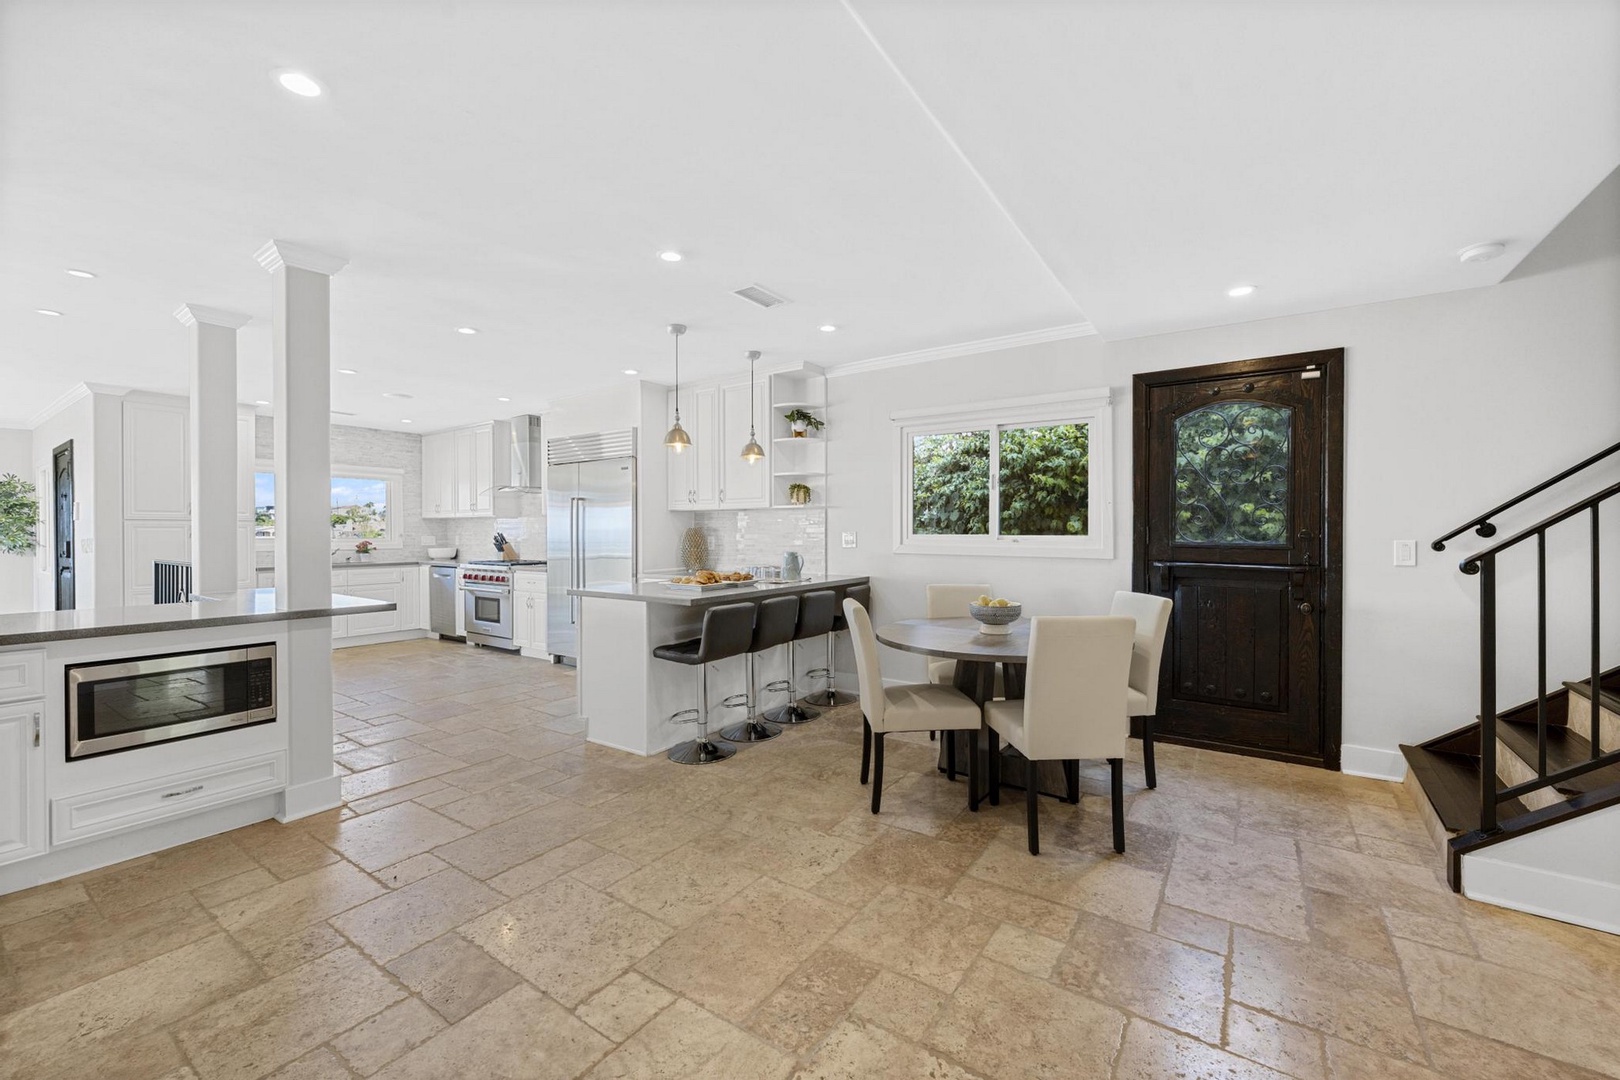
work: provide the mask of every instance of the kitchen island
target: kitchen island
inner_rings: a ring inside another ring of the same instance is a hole
[[[293,708],[296,655],[328,655],[331,620],[393,610],[393,603],[335,594],[307,605],[280,605],[273,589],[256,589],[188,603],[0,615],[0,894],[51,881],[273,817],[286,821],[338,805],[339,788],[332,764],[332,715],[329,698],[318,707]]]
[[[704,609],[721,603],[758,602],[770,596],[833,589],[841,598],[848,587],[870,582],[864,575],[754,584],[704,593],[675,589],[661,581],[641,580],[632,584],[568,590],[571,598],[577,598],[580,633],[578,693],[589,741],[645,756],[655,754],[695,736],[694,725],[669,723],[670,714],[698,706],[698,675],[695,669],[655,659],[653,648],[700,636]],[[743,718],[738,711],[720,709],[722,698],[745,690],[745,658],[741,656],[714,663],[709,679],[711,732]],[[800,644],[795,682],[801,697],[812,688],[802,672],[825,665],[825,649],[818,640]],[[786,675],[789,650],[785,646],[757,660],[757,681],[760,687]],[[773,698],[755,704],[770,706],[783,703]]]

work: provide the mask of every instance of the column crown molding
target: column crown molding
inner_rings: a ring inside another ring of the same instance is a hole
[[[174,317],[184,325],[189,327],[199,323],[203,323],[237,330],[251,321],[251,316],[221,309],[194,304],[183,304],[174,311]]]
[[[273,239],[255,253],[255,258],[265,270],[272,273],[285,267],[300,268],[327,275],[334,275],[347,265],[348,259],[299,244]]]

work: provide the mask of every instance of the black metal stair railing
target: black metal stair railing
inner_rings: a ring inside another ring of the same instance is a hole
[[[1620,748],[1603,753],[1601,743],[1602,684],[1600,666],[1600,613],[1601,553],[1599,515],[1601,504],[1620,494],[1619,482],[1581,500],[1497,544],[1465,559],[1459,566],[1463,573],[1480,577],[1480,802],[1479,831],[1489,833],[1498,830],[1498,804],[1620,762]],[[1547,589],[1546,554],[1548,530],[1583,513],[1589,516],[1590,557],[1589,568],[1590,601],[1589,654],[1591,696],[1590,751],[1588,760],[1549,773],[1548,769],[1547,662]],[[1497,692],[1497,562],[1499,555],[1533,538],[1535,542],[1537,595],[1537,744],[1536,779],[1502,788],[1498,786],[1496,766],[1497,727],[1499,723]]]
[[[1496,535],[1497,529],[1492,519],[1545,490],[1577,474],[1610,456],[1620,452],[1620,441],[1610,446],[1532,487],[1481,515],[1453,529],[1431,542],[1431,549],[1437,552],[1445,550],[1446,542],[1471,528],[1475,529],[1477,536],[1488,538]]]

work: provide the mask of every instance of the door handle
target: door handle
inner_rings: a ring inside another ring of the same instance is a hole
[[[37,747],[41,746],[42,738],[42,733],[41,714],[38,710],[33,713],[33,746]]]
[[[1298,611],[1309,616],[1314,610],[1313,605],[1308,601],[1303,601],[1298,606]]]

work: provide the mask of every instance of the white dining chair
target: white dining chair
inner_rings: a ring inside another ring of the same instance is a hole
[[[1038,762],[1063,762],[1071,803],[1078,802],[1078,760],[1107,759],[1111,767],[1113,840],[1116,852],[1124,852],[1123,760],[1130,730],[1126,707],[1135,622],[1126,616],[1039,616],[1032,618],[1024,699],[990,701],[983,708],[989,730],[990,788],[999,785],[998,736],[1025,757],[1028,847],[1032,855],[1038,854]]]
[[[884,687],[877,642],[867,610],[857,600],[845,598],[843,608],[853,643],[857,669],[859,697],[863,716],[861,784],[868,783],[869,770],[872,786],[871,813],[879,813],[882,793],[885,735],[892,732],[967,731],[969,744],[969,807],[977,810],[978,774],[978,734],[983,720],[977,703],[956,689],[928,684],[910,684]]]
[[[1160,681],[1161,662],[1173,605],[1169,598],[1120,590],[1115,593],[1109,614],[1134,618],[1136,625],[1127,702],[1127,715],[1140,719],[1146,787],[1156,788],[1153,727]]]
[[[926,588],[926,617],[932,619],[960,617],[969,617],[969,604],[982,595],[992,595],[992,587],[987,584],[928,584]],[[957,661],[946,659],[930,659],[928,663],[928,681],[936,685],[953,686]]]

